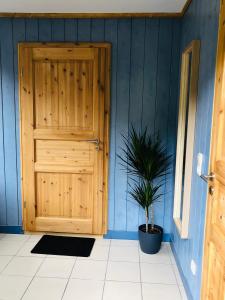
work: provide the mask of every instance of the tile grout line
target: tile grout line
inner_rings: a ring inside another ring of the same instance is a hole
[[[42,262],[41,263],[37,269],[33,276],[31,276],[32,278],[30,282],[24,292],[21,298],[19,299],[22,300],[23,298],[30,286],[36,276],[36,275],[45,261],[47,257],[43,257],[45,258],[42,258]]]
[[[62,300],[65,294],[67,288],[70,280],[75,266],[77,262],[77,257],[75,257],[75,261],[74,262],[69,276],[66,284],[62,294],[61,300]]]
[[[109,279],[111,280],[98,279],[86,278],[72,277],[68,279],[71,279],[83,281],[90,281],[102,282],[104,281],[109,282],[126,283],[139,284],[142,282],[138,281],[132,281],[128,280],[128,281],[121,280]],[[155,283],[147,282],[143,281],[142,283],[150,285],[156,285],[173,286],[177,286],[177,284],[175,283],[169,283],[153,282]],[[62,279],[66,280],[69,278],[62,277],[58,277],[40,276],[36,276],[37,278],[41,278]],[[21,277],[27,277],[28,279],[28,276],[21,275]],[[17,275],[6,275],[12,277]]]
[[[141,268],[141,255],[140,251],[141,251],[140,247],[138,247],[139,260],[139,264],[140,278],[141,292],[141,299],[144,300],[143,295],[143,285],[142,281]]]
[[[180,288],[180,287],[176,274],[175,269],[174,271],[174,266],[171,255],[173,255],[173,252],[172,252],[170,244],[169,243],[170,250],[171,250],[169,254],[169,257],[171,262],[172,270],[176,280],[177,285],[181,299],[182,300],[183,296],[182,298],[182,294]]]
[[[16,256],[18,255],[0,255],[0,257],[9,256],[15,257],[32,258],[40,258],[57,259],[59,260],[63,258],[61,258],[45,256],[44,255],[40,257],[41,256],[36,256],[22,255]],[[144,262],[140,262],[149,265],[155,266],[160,265],[169,266],[173,267],[173,264],[167,263],[156,263]],[[139,261],[121,260],[109,260],[112,262],[123,263],[128,263],[139,264]],[[79,261],[92,261],[99,262],[108,261],[105,259],[87,259],[89,260],[81,259],[76,259]],[[70,258],[65,257],[64,259],[71,259],[71,256]]]
[[[104,293],[105,289],[106,279],[108,269],[109,259],[111,247],[111,241],[110,239],[109,247],[108,256],[106,266],[105,276],[103,285],[102,296],[102,300],[104,299]]]
[[[180,286],[178,285],[180,296],[181,294],[181,300],[183,300],[183,296],[181,290],[182,286]],[[185,295],[186,295],[186,291],[185,291]],[[184,288],[183,286],[184,291],[185,289]]]
[[[143,281],[142,283],[150,285],[158,285],[173,286],[177,286],[177,284],[175,283],[170,283],[154,282],[155,283],[147,282]],[[106,280],[107,282],[111,282],[126,283],[139,284],[142,282],[138,281],[129,281],[119,280],[115,280],[109,279],[111,280]],[[91,280],[89,279],[83,279],[77,278],[75,279],[84,280]],[[98,281],[104,281],[102,280],[95,280]]]
[[[29,240],[29,238],[22,243],[20,248],[18,249],[14,255],[0,255],[1,256],[12,256],[10,260],[9,261],[1,271],[0,274],[4,275],[3,273],[4,271],[7,267],[12,261],[15,257],[19,257],[17,255],[19,252],[23,247],[27,241],[28,240]],[[6,235],[3,237],[4,238]]]
[[[27,276],[19,275],[22,277],[27,277],[31,280],[22,295],[21,300],[24,296],[35,278],[55,278],[67,280],[65,287],[62,294],[62,300],[65,295],[69,282],[72,277],[72,274],[77,262],[78,262],[78,258],[76,256],[68,278],[43,276],[37,276],[37,274],[44,263],[47,259],[52,257],[44,256],[46,257],[42,257],[41,256],[42,260],[35,273],[33,276]],[[166,253],[169,257],[170,264],[166,263],[161,263],[143,262],[150,265],[169,265],[172,267],[172,271],[175,277],[175,284],[165,284],[168,285],[173,285],[178,287],[181,299],[183,299],[181,289],[183,286],[179,284],[179,279],[176,274],[176,264],[173,263],[173,253],[171,252],[170,245],[166,245]],[[107,279],[108,266],[110,262],[110,253],[112,248],[115,247],[125,248],[134,247],[136,248],[136,246],[125,245],[121,246],[117,245],[113,245],[111,239],[108,245],[99,245],[97,246],[107,247],[108,251],[107,260],[103,259],[90,259],[90,261],[106,261],[106,267],[104,280],[98,280],[103,282],[102,296],[101,299],[103,300],[104,298],[105,285],[107,282],[106,277]],[[27,243],[32,242],[30,235],[25,241],[21,243],[21,245],[0,273],[1,275],[3,272],[15,257],[20,258],[18,257],[40,258],[40,257],[24,255],[20,256],[18,254],[21,250]],[[112,260],[112,262],[121,262],[138,263],[139,265],[140,278],[141,292],[141,299],[144,300],[143,290],[143,286],[144,282],[142,278],[141,267],[141,250],[138,245],[138,262],[119,260]],[[137,283],[137,282],[118,280],[108,280],[114,282],[124,282]],[[10,255],[0,255],[1,256],[12,256]],[[0,238],[0,241],[2,241],[2,238]],[[82,258],[81,261],[85,261]],[[158,284],[163,284],[159,282]],[[145,283],[151,284],[147,282]],[[91,279],[86,279],[89,280]],[[158,283],[153,283],[156,284]]]
[[[5,265],[5,268],[4,266],[0,273],[2,275],[4,275],[3,272],[11,262],[15,257],[16,256],[12,256],[8,263]]]

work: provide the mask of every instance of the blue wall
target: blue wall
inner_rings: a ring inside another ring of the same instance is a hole
[[[204,154],[204,173],[207,174],[208,170],[208,165],[210,146],[210,138],[214,89],[215,66],[218,28],[219,0],[192,0],[191,6],[182,21],[182,50],[192,39],[201,39],[201,45],[200,70],[198,90],[197,110],[193,167],[191,201],[190,224],[189,229],[190,235],[188,240],[181,240],[174,225],[173,228],[173,246],[179,263],[186,281],[190,296],[195,300],[200,300],[201,275],[204,232],[205,214],[207,190],[207,185],[198,177],[196,172],[197,160],[198,151]],[[191,258],[197,263],[197,272],[196,277],[192,275],[190,268]]]
[[[142,19],[114,19],[82,20],[69,19],[65,20],[33,19],[0,19],[0,226],[0,231],[13,228],[4,226],[17,226],[21,224],[20,165],[18,95],[17,43],[23,41],[107,41],[112,43],[112,71],[111,94],[111,123],[110,168],[109,219],[109,229],[113,231],[136,232],[138,224],[142,221],[143,213],[127,194],[129,180],[122,170],[116,155],[121,152],[120,148],[122,144],[121,133],[126,134],[132,121],[137,127],[148,125],[150,131],[159,130],[163,140],[168,146],[168,151],[174,154],[176,145],[176,128],[178,81],[179,72],[180,20],[164,19]],[[156,222],[164,227],[167,233],[171,233],[172,217],[173,185],[173,174],[170,175],[163,189],[168,193],[156,207]]]

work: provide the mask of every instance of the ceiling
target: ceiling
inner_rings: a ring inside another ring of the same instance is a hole
[[[0,0],[0,13],[181,13],[185,5],[190,0],[109,0],[43,0]]]

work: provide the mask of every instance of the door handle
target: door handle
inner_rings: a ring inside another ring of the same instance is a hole
[[[203,174],[200,176],[204,181],[208,183],[209,182],[214,180],[215,179],[215,175],[212,171],[209,175],[203,175]]]
[[[93,139],[87,140],[85,141],[89,143],[95,144],[96,150],[99,151],[100,149],[100,142],[98,138],[97,139]]]

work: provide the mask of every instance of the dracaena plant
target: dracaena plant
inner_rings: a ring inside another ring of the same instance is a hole
[[[160,140],[158,136],[147,134],[147,128],[141,132],[136,131],[132,125],[127,136],[123,136],[124,146],[122,149],[123,155],[119,155],[119,157],[125,170],[127,171],[128,175],[131,175],[133,179],[133,184],[130,184],[130,188],[129,192],[133,198],[145,211],[146,223],[146,232],[149,232],[149,220],[151,224],[150,231],[154,233],[154,217],[153,204],[163,195],[160,191],[165,182],[167,173],[170,171],[171,155],[167,155],[167,150]]]

